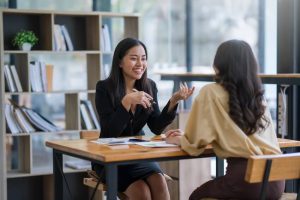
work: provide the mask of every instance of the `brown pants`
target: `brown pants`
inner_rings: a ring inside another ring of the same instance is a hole
[[[199,200],[202,198],[207,198],[230,199],[241,199],[245,200],[249,199],[254,200],[259,199],[260,191],[262,183],[256,183],[252,184],[248,183],[244,180],[247,164],[247,159],[241,158],[227,158],[228,165],[226,171],[226,175],[224,176],[218,177],[215,179],[207,182],[202,185],[195,190],[194,190],[189,199],[190,200]],[[285,182],[283,181],[275,181],[269,183],[267,190],[267,200],[276,200],[280,198],[284,190]]]

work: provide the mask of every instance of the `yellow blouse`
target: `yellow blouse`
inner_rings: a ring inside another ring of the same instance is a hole
[[[227,91],[219,84],[213,83],[205,86],[201,89],[193,104],[187,123],[185,130],[185,134],[181,138],[181,146],[188,154],[196,156],[202,153],[207,144],[212,144],[214,151],[218,157],[224,158],[231,157],[242,157],[247,158],[252,155],[277,154],[281,153],[274,128],[269,110],[266,109],[265,115],[270,123],[264,130],[248,136],[241,130],[229,116],[229,107],[228,102],[229,96]]]

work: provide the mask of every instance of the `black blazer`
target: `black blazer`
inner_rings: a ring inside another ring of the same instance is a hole
[[[169,101],[160,113],[157,97],[157,88],[155,82],[150,79],[147,79],[150,81],[153,93],[153,97],[156,104],[153,104],[153,109],[151,112],[147,112],[141,105],[137,105],[136,110],[133,115],[131,111],[127,111],[119,101],[114,107],[111,97],[110,98],[109,84],[107,80],[98,81],[96,88],[96,93],[95,102],[97,111],[99,115],[101,128],[101,132],[100,137],[104,138],[107,137],[134,136],[140,135],[144,135],[143,128],[147,123],[148,126],[153,133],[157,135],[161,134],[165,127],[172,122],[176,115],[177,105],[172,111],[168,112]]]

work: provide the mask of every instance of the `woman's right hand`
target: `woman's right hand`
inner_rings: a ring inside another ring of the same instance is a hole
[[[150,108],[152,106],[153,98],[151,95],[143,91],[139,91],[135,90],[133,92],[126,94],[122,100],[122,103],[124,107],[128,110],[130,109],[131,105],[137,105],[137,104],[141,105],[145,108]]]

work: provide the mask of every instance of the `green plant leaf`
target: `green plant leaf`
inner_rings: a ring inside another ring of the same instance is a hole
[[[38,41],[38,39],[33,31],[27,30],[21,30],[20,32],[16,33],[15,37],[13,39],[12,44],[15,46],[22,46],[23,43],[29,43],[33,45],[35,45]]]

